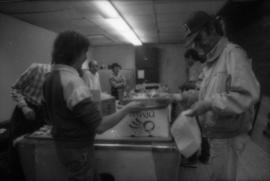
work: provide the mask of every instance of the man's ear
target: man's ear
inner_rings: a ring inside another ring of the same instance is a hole
[[[209,27],[209,33],[212,34],[216,34],[217,32],[214,26],[215,25],[210,24],[212,25],[209,25],[208,29]]]
[[[215,26],[216,25],[212,25],[211,24],[210,29],[211,34],[219,35],[218,31]]]

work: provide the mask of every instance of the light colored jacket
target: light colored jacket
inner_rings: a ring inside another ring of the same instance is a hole
[[[96,74],[91,73],[89,70],[83,70],[83,75],[82,77],[85,82],[90,89],[91,90],[97,90],[101,91],[100,79],[99,74],[97,71]]]
[[[208,136],[211,138],[230,138],[249,131],[251,127],[251,123],[254,116],[254,106],[259,99],[260,91],[260,86],[252,70],[251,60],[240,46],[229,42],[226,38],[221,38],[215,47],[207,56],[207,62],[203,71],[203,80],[201,84],[199,95],[199,100],[205,100],[211,102],[211,110],[199,117],[203,123]]]

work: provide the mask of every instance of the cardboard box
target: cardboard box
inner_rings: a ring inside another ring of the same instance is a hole
[[[101,100],[101,110],[103,115],[106,116],[104,115],[109,115],[116,112],[115,98],[111,98],[107,99]]]
[[[98,107],[98,108],[103,116],[109,115],[115,112],[116,112],[115,98],[111,97],[113,98],[107,98],[102,100],[98,102],[96,102],[96,103]]]

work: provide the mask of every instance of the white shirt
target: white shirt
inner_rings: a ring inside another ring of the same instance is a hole
[[[94,74],[88,70],[83,70],[83,79],[87,85],[90,89],[91,90],[99,90],[101,91],[100,81],[99,74],[97,71],[96,74]]]

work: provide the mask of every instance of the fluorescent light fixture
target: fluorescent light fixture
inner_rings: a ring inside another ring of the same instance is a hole
[[[142,44],[140,40],[139,40],[135,34],[125,22],[122,18],[114,18],[112,19],[106,19],[105,21],[113,28],[123,36],[124,36],[125,39],[130,42],[134,45],[137,46],[141,46]]]
[[[126,23],[122,18],[116,18],[114,19],[106,19],[105,21],[114,29],[122,36],[128,41],[132,43],[135,46],[141,46],[142,44],[142,43],[137,36],[133,31]]]
[[[101,10],[101,11],[105,16],[107,18],[120,18],[119,14],[109,1],[105,0],[98,0],[94,1],[94,3],[99,10]]]
[[[103,1],[94,1],[94,3],[101,12],[106,15],[107,18],[104,19],[104,21],[110,25],[110,27],[114,29],[122,35],[126,40],[130,42],[134,45],[137,46],[141,46],[142,44],[142,43],[139,39],[135,33],[120,15],[110,2],[105,0],[101,0]]]

